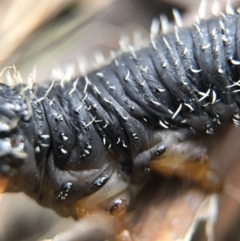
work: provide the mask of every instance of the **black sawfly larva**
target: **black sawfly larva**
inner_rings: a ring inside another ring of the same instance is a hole
[[[163,173],[171,173],[182,176],[182,171],[190,165],[197,165],[206,159],[207,151],[207,143],[203,140],[209,135],[213,135],[222,124],[227,123],[239,124],[239,86],[240,56],[239,29],[240,19],[238,15],[222,15],[208,20],[202,20],[190,28],[177,29],[164,35],[153,36],[148,47],[139,50],[129,47],[129,51],[118,56],[110,63],[102,68],[68,82],[54,80],[45,86],[19,84],[13,87],[1,83],[0,96],[0,172],[3,179],[8,179],[5,191],[14,192],[23,191],[43,206],[51,208],[63,216],[72,216],[76,218],[83,216],[88,212],[93,212],[97,209],[102,209],[116,216],[122,215],[126,210],[135,192],[150,174],[151,169]],[[211,191],[219,191],[223,186],[212,171],[210,176],[205,173],[196,181]],[[195,173],[188,178],[194,179]]]

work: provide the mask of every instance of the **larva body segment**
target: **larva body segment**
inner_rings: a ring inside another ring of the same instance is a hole
[[[83,77],[64,82],[53,81],[46,87],[35,86],[31,89],[24,85],[20,85],[13,88],[1,83],[1,107],[0,111],[2,126],[0,133],[2,139],[0,169],[1,175],[11,176],[7,191],[24,191],[42,205],[53,209],[62,216],[82,216],[73,207],[80,199],[81,205],[99,206],[115,213],[115,207],[128,205],[134,192],[133,185],[141,185],[149,174],[149,166],[154,159],[168,162],[171,158],[179,162],[200,160],[207,152],[207,143],[201,140],[207,134],[213,134],[221,123],[239,123],[239,87],[238,79],[240,75],[239,28],[240,20],[238,15],[223,15],[219,17],[203,21],[191,28],[178,29],[166,35],[160,35],[153,39],[148,47],[136,51],[132,50],[117,57],[110,64]],[[105,188],[104,193],[100,192]]]

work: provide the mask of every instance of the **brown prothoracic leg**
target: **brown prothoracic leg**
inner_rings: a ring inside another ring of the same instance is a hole
[[[182,161],[177,161],[179,160],[174,158],[171,160],[167,159],[153,160],[150,164],[150,169],[159,173],[166,176],[176,176],[195,182],[206,190],[210,192],[217,192],[222,191],[223,187],[223,181],[219,174],[212,169],[208,160],[207,156],[203,155],[199,160],[190,161],[192,160]]]

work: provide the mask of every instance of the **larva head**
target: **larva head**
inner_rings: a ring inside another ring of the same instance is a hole
[[[19,126],[19,122],[27,119],[29,115],[29,111],[26,103],[24,103],[23,99],[19,93],[20,89],[14,89],[4,84],[0,84],[0,180],[0,184],[6,181],[1,181],[8,179],[12,177],[16,174],[18,169],[23,165],[28,157],[25,146],[27,141],[24,136],[23,132]],[[2,191],[4,189],[2,186]]]

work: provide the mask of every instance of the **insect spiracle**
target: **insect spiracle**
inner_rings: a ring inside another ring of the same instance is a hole
[[[138,50],[128,45],[126,51],[118,55],[106,65],[83,76],[79,76],[69,81],[52,80],[44,86],[32,83],[21,83],[18,70],[12,67],[16,82],[13,86],[0,83],[0,172],[6,192],[24,192],[43,206],[51,208],[61,216],[78,218],[102,210],[116,217],[121,217],[126,213],[132,200],[152,171],[169,176],[174,175],[191,179],[209,191],[220,191],[223,187],[222,181],[209,166],[207,155],[209,150],[206,136],[214,135],[223,124],[232,123],[238,127],[239,121],[240,90],[239,86],[240,69],[239,14],[222,14],[207,20],[201,19],[190,28],[176,28],[165,34],[159,34],[158,22],[153,22],[150,45]],[[4,78],[4,68],[0,75]],[[177,20],[178,25],[182,24]]]

